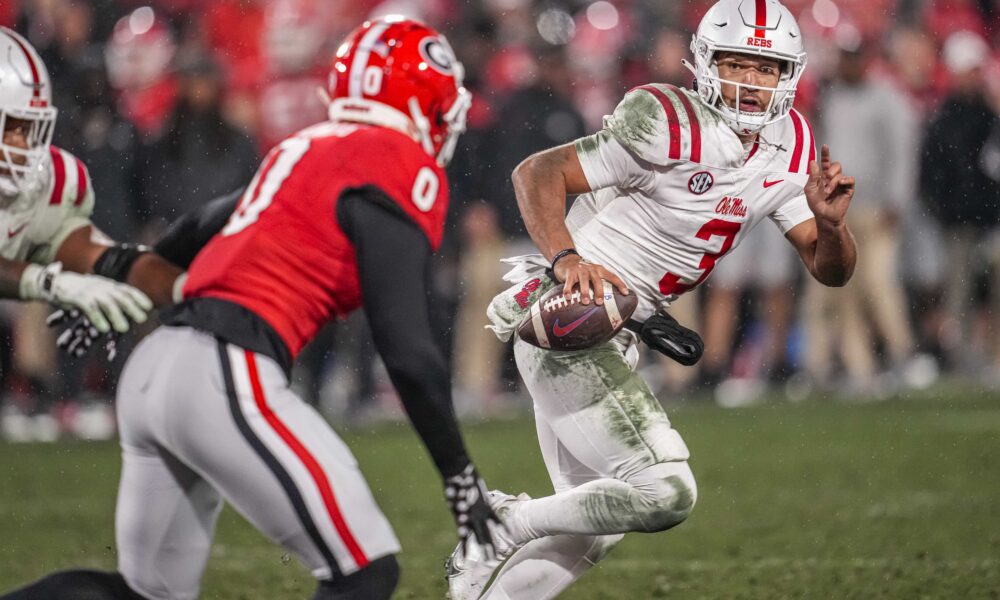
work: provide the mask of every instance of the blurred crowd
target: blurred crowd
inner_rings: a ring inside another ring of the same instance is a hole
[[[468,415],[493,415],[524,407],[506,348],[484,329],[486,303],[502,288],[500,257],[533,251],[518,215],[509,174],[530,153],[592,133],[628,89],[651,81],[690,86],[692,77],[683,65],[691,35],[711,0],[70,0],[2,0],[0,23],[20,31],[38,48],[51,74],[59,115],[53,143],[74,153],[88,165],[97,197],[94,223],[117,239],[150,240],[175,216],[248,182],[264,152],[286,136],[326,117],[322,93],[329,61],[340,39],[367,16],[400,13],[423,19],[445,32],[465,66],[474,104],[452,165],[451,224],[433,275],[440,342],[451,352],[458,409]],[[991,0],[788,0],[802,28],[809,56],[796,103],[859,186],[849,217],[861,251],[855,278],[843,289],[814,286],[778,229],[765,224],[719,266],[705,287],[674,304],[674,315],[706,338],[706,354],[698,368],[681,368],[648,356],[642,368],[663,402],[708,397],[730,406],[752,401],[773,388],[797,397],[817,391],[848,400],[877,399],[904,388],[928,386],[941,373],[992,386],[1000,381],[1000,174],[1000,1]],[[0,354],[5,411],[50,415],[52,435],[112,392],[116,363],[65,360],[55,355],[43,306],[4,306]],[[330,413],[354,420],[396,410],[361,317],[330,326],[303,356],[295,376],[296,386]]]

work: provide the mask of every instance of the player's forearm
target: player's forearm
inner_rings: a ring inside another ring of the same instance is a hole
[[[813,263],[812,273],[815,279],[826,286],[837,287],[845,285],[850,279],[853,273],[857,258],[855,241],[853,236],[844,222],[836,225],[824,222],[821,218],[816,220],[817,231],[816,247]]]
[[[0,298],[7,299],[14,299],[21,298],[20,287],[20,283],[28,263],[17,261],[13,261],[0,258]]]
[[[531,156],[520,164],[513,172],[512,179],[519,208],[528,233],[544,256],[551,260],[558,251],[575,246],[573,240],[565,224],[565,206],[567,191],[566,183],[560,168],[560,157],[549,151]]]
[[[126,282],[144,292],[153,302],[156,307],[168,306],[174,302],[174,285],[177,279],[183,272],[180,268],[168,262],[158,255],[151,253],[144,253],[138,257],[129,271]]]

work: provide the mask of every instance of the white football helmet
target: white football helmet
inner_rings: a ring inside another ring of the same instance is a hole
[[[704,16],[692,40],[691,46],[695,65],[685,64],[694,73],[697,83],[697,91],[707,106],[722,117],[738,134],[752,133],[786,116],[792,107],[798,82],[805,67],[807,58],[798,24],[788,9],[776,0],[719,0]],[[773,88],[732,82],[726,82],[737,85],[737,98],[742,88],[772,91],[771,99],[764,111],[755,113],[740,111],[739,106],[731,107],[722,100],[720,79],[716,61],[719,52],[731,52],[763,56],[777,60],[782,64],[778,86]]]
[[[51,104],[51,90],[48,72],[37,52],[23,37],[8,28],[0,27],[0,199],[8,200],[23,192],[40,188],[45,181],[44,177],[51,162],[49,151],[57,111]],[[24,132],[27,144],[26,148],[6,144],[1,134],[6,131],[11,119],[23,120],[27,126]]]

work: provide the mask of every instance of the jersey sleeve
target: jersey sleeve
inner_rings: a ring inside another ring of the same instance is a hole
[[[645,187],[653,182],[652,166],[635,155],[620,142],[612,133],[605,129],[593,135],[582,138],[575,142],[575,147],[580,164],[591,190],[613,187],[624,189]]]
[[[82,161],[67,151],[52,147],[52,179],[47,197],[40,200],[47,203],[35,214],[37,222],[32,224],[32,246],[29,251],[28,259],[39,264],[47,264],[53,262],[62,244],[70,234],[80,228],[91,224],[90,217],[94,209],[95,196],[88,171]]]
[[[788,200],[769,215],[771,219],[779,228],[783,234],[787,234],[790,230],[799,224],[815,217],[812,211],[809,207],[804,192]]]
[[[679,88],[669,85],[650,84],[638,87],[627,93],[611,115],[604,118],[604,129],[611,132],[620,143],[641,159],[658,166],[665,166],[673,161],[682,160],[700,162],[702,157],[701,126],[693,103],[686,93]]]

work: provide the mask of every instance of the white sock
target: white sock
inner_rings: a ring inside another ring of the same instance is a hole
[[[481,600],[548,600],[559,595],[601,559],[624,536],[590,536],[560,535],[532,541],[520,549],[506,562],[493,583],[483,596]]]

